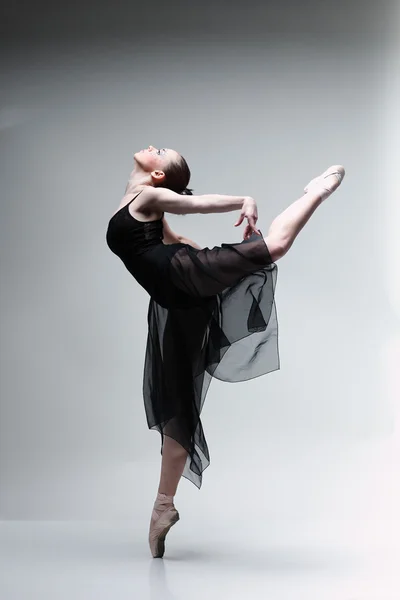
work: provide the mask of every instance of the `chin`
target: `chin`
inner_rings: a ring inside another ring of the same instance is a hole
[[[144,168],[145,166],[144,158],[143,153],[139,151],[134,154],[134,165],[136,165],[140,168]]]

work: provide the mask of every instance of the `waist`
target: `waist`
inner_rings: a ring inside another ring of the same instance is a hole
[[[114,240],[107,238],[107,244],[112,252],[121,258],[140,256],[153,249],[158,246],[163,245],[162,240],[155,238],[151,239],[131,240],[128,241]]]

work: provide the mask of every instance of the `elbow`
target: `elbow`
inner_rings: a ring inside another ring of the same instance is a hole
[[[163,239],[163,243],[166,245],[177,243],[181,243],[182,238],[183,237],[175,234],[172,235],[164,235]]]

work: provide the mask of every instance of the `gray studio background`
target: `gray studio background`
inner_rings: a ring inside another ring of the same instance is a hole
[[[249,194],[258,200],[261,230],[266,234],[271,220],[300,195],[305,184],[331,164],[343,163],[348,171],[343,187],[320,208],[279,266],[277,304],[280,329],[281,371],[240,385],[212,382],[203,413],[203,422],[212,458],[200,492],[185,480],[178,491],[182,521],[176,540],[212,520],[215,531],[226,526],[236,508],[225,500],[233,495],[247,515],[264,514],[262,526],[251,517],[243,527],[255,534],[296,524],[309,537],[318,529],[326,539],[347,540],[354,536],[385,544],[398,524],[395,508],[400,491],[396,460],[398,381],[388,387],[388,354],[395,366],[398,322],[388,285],[385,225],[391,222],[387,184],[387,144],[392,129],[385,114],[396,90],[387,68],[392,54],[389,5],[374,6],[359,2],[226,3],[204,4],[98,5],[71,3],[62,9],[39,2],[34,7],[9,6],[3,21],[0,126],[1,236],[1,364],[0,517],[4,520],[125,519],[144,532],[159,478],[160,435],[147,429],[141,393],[148,297],[106,246],[105,234],[109,218],[118,207],[132,166],[133,153],[149,144],[174,148],[188,159],[196,193]],[[171,228],[207,247],[241,239],[241,231],[232,227],[237,214],[170,217]]]

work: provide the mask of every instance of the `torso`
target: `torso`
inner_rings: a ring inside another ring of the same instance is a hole
[[[146,190],[140,190],[139,192],[127,194],[124,196],[118,209],[112,216],[113,217],[121,210],[128,205],[129,212],[133,218],[140,222],[150,222],[160,220],[163,218],[163,213],[158,211],[152,211],[144,210],[146,206],[145,200],[146,198]],[[140,194],[140,200],[137,199]]]
[[[164,244],[164,232],[163,213],[147,211],[143,207],[149,206],[150,190],[145,189],[135,194],[125,195],[118,208],[109,221],[106,234],[106,242],[111,251],[120,258],[129,272],[157,303],[165,307],[178,300],[186,306],[186,295],[175,287],[171,280],[169,266],[173,256],[183,244]],[[149,196],[143,201],[144,194]]]
[[[120,205],[120,207],[111,217],[108,224],[106,236],[107,243],[110,249],[126,263],[130,263],[132,268],[131,271],[134,277],[139,267],[138,258],[159,245],[163,245],[163,214],[143,210],[144,203],[141,196],[146,192],[142,190],[134,194],[126,195]],[[133,204],[136,210],[130,209]]]

